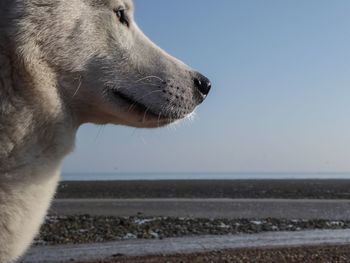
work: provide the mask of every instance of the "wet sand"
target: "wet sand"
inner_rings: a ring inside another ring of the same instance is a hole
[[[52,215],[67,215],[65,216],[87,214],[95,216],[110,216],[125,217],[140,215],[148,217],[168,216],[169,217],[210,218],[227,218],[231,219],[240,218],[254,218],[303,219],[350,220],[350,200],[334,200],[315,199],[311,200],[301,199],[205,199],[198,198],[192,199],[158,199],[60,199],[55,201],[50,211]]]

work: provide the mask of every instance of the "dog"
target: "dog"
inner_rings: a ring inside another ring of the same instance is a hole
[[[193,112],[206,98],[211,88],[210,81],[198,72],[168,54],[153,43],[143,34],[134,21],[134,3],[130,0],[1,0],[0,5],[0,263],[8,263],[16,260],[26,252],[44,219],[60,178],[60,169],[63,158],[73,150],[76,133],[80,125],[86,123],[123,125],[141,128],[156,128],[164,126],[184,118]]]

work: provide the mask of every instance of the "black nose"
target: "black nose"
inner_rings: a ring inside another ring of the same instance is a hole
[[[197,73],[196,77],[194,79],[194,84],[195,86],[198,90],[203,96],[207,96],[209,93],[211,88],[211,84],[210,80],[201,74],[199,73]]]

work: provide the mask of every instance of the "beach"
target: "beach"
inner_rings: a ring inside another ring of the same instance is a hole
[[[36,247],[57,245],[94,244],[105,242],[120,242],[138,240],[161,240],[166,243],[169,238],[239,235],[245,234],[252,235],[256,234],[324,230],[346,230],[350,228],[350,180],[245,180],[217,181],[213,180],[195,181],[176,181],[117,181],[83,182],[62,182],[51,210],[35,242]],[[324,244],[319,246],[296,247],[235,249],[212,250],[182,254],[160,255],[124,256],[116,253],[114,258],[101,258],[99,262],[250,262],[346,262],[350,260],[347,244],[343,244],[328,246]]]

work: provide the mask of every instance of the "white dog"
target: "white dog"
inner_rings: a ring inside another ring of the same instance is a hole
[[[37,233],[49,206],[59,180],[62,159],[73,149],[77,128],[84,123],[106,124],[110,123],[150,128],[163,126],[187,116],[202,102],[209,92],[211,85],[208,79],[166,53],[144,36],[135,23],[133,17],[133,4],[130,0],[1,0],[0,5],[0,263],[12,262],[24,253]]]

